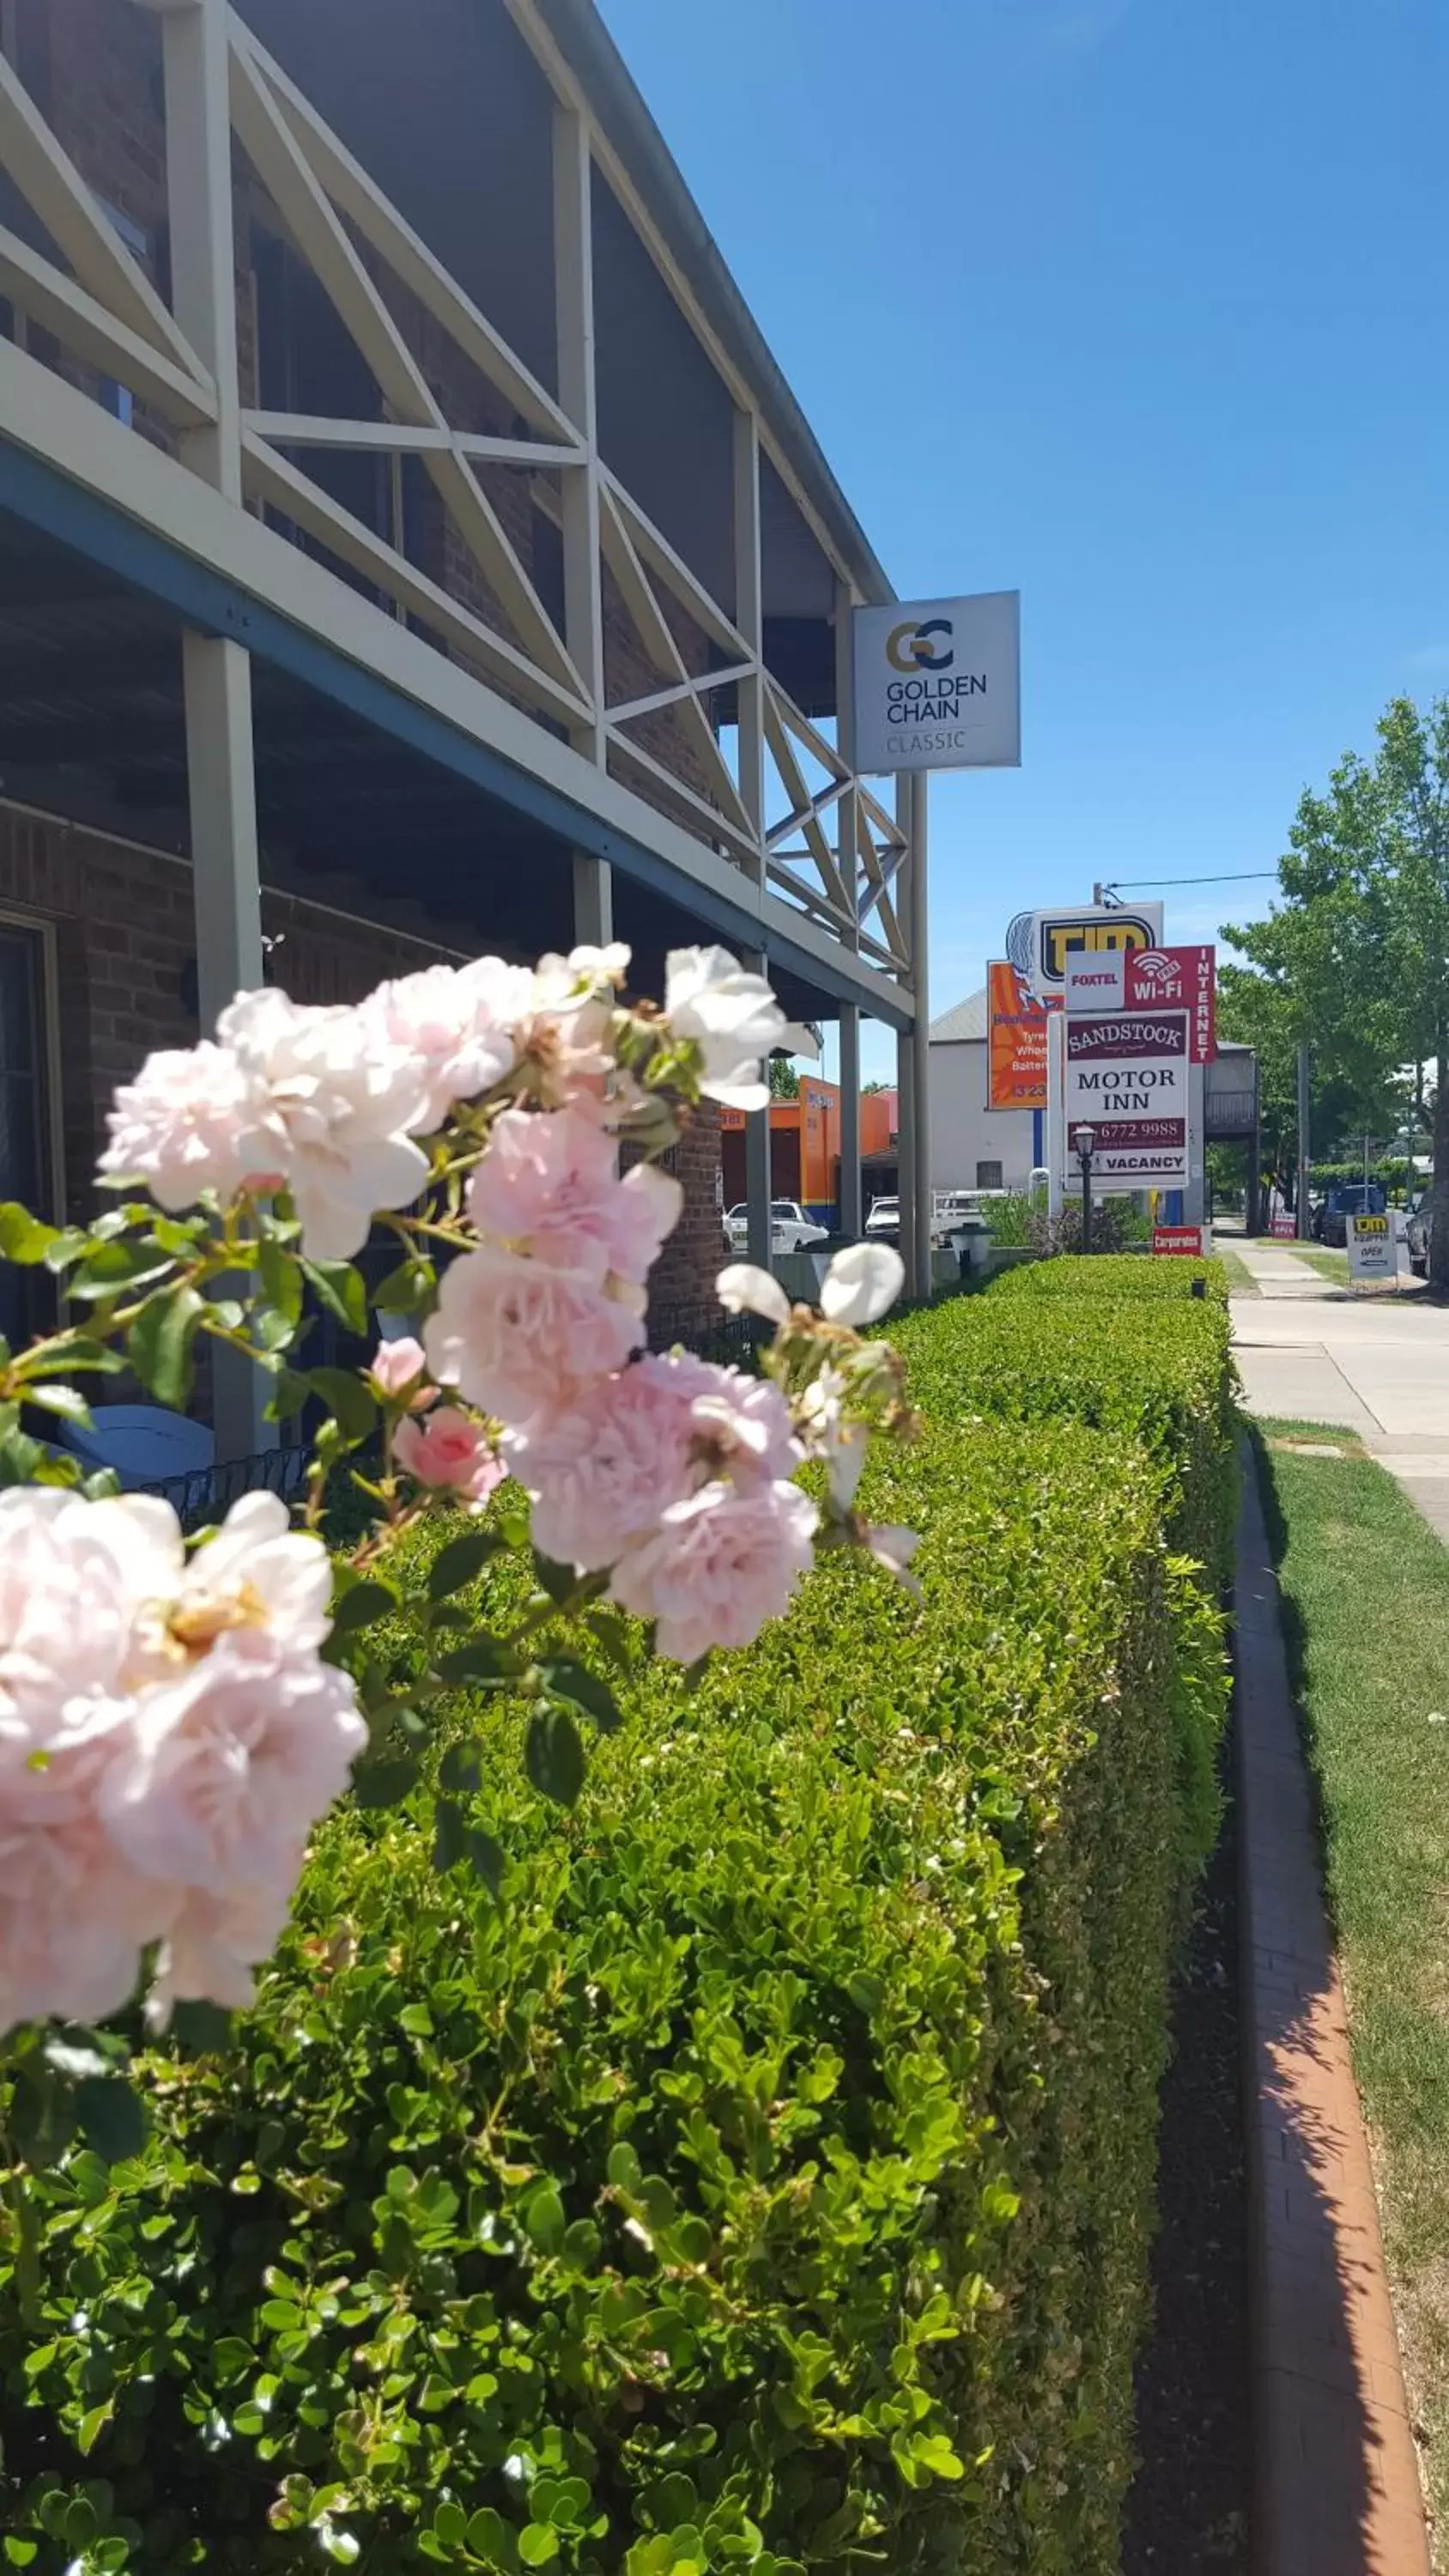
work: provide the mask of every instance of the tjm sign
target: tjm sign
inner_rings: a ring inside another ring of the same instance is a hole
[[[1006,592],[855,609],[853,616],[854,698],[854,764],[862,774],[986,766],[1020,766],[1019,592]]]
[[[1093,1129],[1093,1173],[1101,1180],[1133,1188],[1184,1183],[1188,1172],[1189,1033],[1187,1012],[1142,1011],[1096,1016],[1068,1015],[1065,1032],[1065,1130],[1070,1154],[1077,1129],[1085,1123]]]

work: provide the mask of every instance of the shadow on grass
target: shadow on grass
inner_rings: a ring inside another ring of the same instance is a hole
[[[1261,1436],[1254,1432],[1242,1445],[1244,1476],[1238,1539],[1236,1667],[1241,1817],[1246,2127],[1250,2190],[1255,2452],[1254,2563],[1268,2576],[1312,2568],[1315,2576],[1355,2576],[1392,2562],[1382,2554],[1384,2503],[1418,2496],[1411,2450],[1401,2459],[1373,2372],[1394,2367],[1393,2332],[1335,1957],[1322,1890],[1320,1809],[1304,1749],[1293,1681],[1303,1673],[1306,1638],[1277,1582],[1286,1534]],[[1406,2521],[1393,2576],[1411,2576],[1427,2564]]]

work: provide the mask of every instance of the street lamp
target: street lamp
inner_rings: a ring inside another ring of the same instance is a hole
[[[1095,1137],[1093,1127],[1087,1122],[1074,1127],[1072,1139],[1081,1172],[1082,1184],[1082,1251],[1085,1256],[1092,1251],[1092,1220],[1091,1175]]]

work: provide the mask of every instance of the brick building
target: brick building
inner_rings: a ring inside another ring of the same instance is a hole
[[[305,1000],[354,997],[386,972],[487,947],[519,957],[611,932],[633,945],[639,989],[656,988],[668,946],[711,938],[765,959],[791,1018],[838,1022],[848,1100],[863,1010],[898,1030],[907,1067],[925,961],[911,956],[904,891],[923,855],[913,799],[889,811],[852,771],[838,710],[848,675],[849,608],[893,595],[589,0],[409,0],[405,41],[383,0],[0,0],[0,1195],[84,1213],[106,1099],[150,1046],[191,1042],[232,991],[270,975]],[[688,1210],[654,1293],[673,1312],[703,1300],[718,1253],[719,1128],[705,1116],[678,1151]],[[245,1446],[251,1391],[217,1388],[219,1439]],[[846,1113],[840,1143],[842,1204],[858,1213],[859,1128]],[[750,1152],[750,1191],[764,1225],[770,1167],[763,1119]],[[906,1083],[902,1160],[916,1131]]]

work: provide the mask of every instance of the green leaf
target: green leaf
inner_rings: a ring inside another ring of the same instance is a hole
[[[602,1732],[615,1732],[622,1723],[622,1714],[611,1690],[604,1681],[574,1659],[545,1662],[542,1668],[546,1686],[553,1695],[580,1709],[592,1719]]]
[[[122,2162],[142,2153],[150,2127],[142,2099],[125,2077],[88,2076],[77,2085],[73,2102],[78,2126],[91,2148],[108,2163]]]
[[[531,2240],[539,2250],[549,2254],[557,2254],[563,2246],[566,2229],[566,2217],[561,2197],[553,2184],[545,2182],[539,2185],[529,2196],[523,2208],[524,2226]]]
[[[482,1757],[480,1746],[466,1742],[452,1744],[445,1750],[439,1769],[439,1784],[444,1791],[454,1795],[475,1795],[481,1785]]]
[[[92,1250],[70,1281],[67,1294],[75,1300],[99,1300],[115,1296],[124,1289],[139,1286],[168,1275],[176,1266],[170,1256],[160,1254],[153,1243],[132,1239],[104,1243]]]
[[[356,1582],[335,1601],[332,1610],[332,1630],[334,1636],[345,1636],[357,1633],[383,1619],[396,1615],[401,1607],[400,1596],[390,1584],[376,1578],[367,1578]]]
[[[431,1302],[436,1282],[434,1266],[425,1259],[408,1259],[386,1275],[373,1292],[372,1301],[375,1310],[381,1313],[401,1313],[410,1315]]]
[[[126,1354],[137,1377],[159,1404],[175,1409],[184,1409],[193,1384],[193,1346],[205,1303],[194,1288],[185,1286],[153,1296],[145,1305],[127,1335]]]
[[[184,2052],[195,2056],[224,2054],[230,2046],[232,2033],[232,2017],[229,2011],[211,2002],[199,1999],[186,1999],[176,2003],[171,2024],[172,2033]]]
[[[58,1230],[33,1215],[21,1204],[14,1202],[0,1203],[0,1258],[21,1266],[32,1266],[44,1261],[50,1248],[60,1239]]]
[[[45,1266],[57,1275],[83,1256],[91,1239],[83,1229],[70,1227],[55,1235],[47,1246],[43,1257]]]
[[[263,1293],[271,1307],[290,1324],[295,1325],[301,1315],[303,1300],[303,1284],[300,1268],[296,1260],[288,1255],[272,1234],[266,1233],[261,1236],[258,1251],[258,1272]]]
[[[540,1587],[552,1601],[560,1605],[570,1599],[579,1586],[580,1579],[573,1567],[556,1562],[535,1548],[533,1555],[534,1574]]]
[[[353,1778],[352,1791],[356,1806],[367,1811],[379,1811],[399,1804],[417,1784],[419,1767],[415,1756],[401,1755],[366,1764]]]
[[[379,1410],[376,1400],[358,1375],[343,1369],[323,1365],[306,1372],[309,1387],[327,1406],[348,1439],[355,1442],[367,1438],[378,1422]]]
[[[350,1262],[324,1262],[302,1259],[297,1266],[326,1311],[356,1337],[365,1337],[368,1329],[368,1304],[366,1288],[362,1276]]]
[[[467,1856],[476,1875],[496,1899],[500,1892],[505,1864],[505,1856],[502,1848],[495,1839],[481,1829],[471,1828],[468,1835]]]
[[[43,1410],[84,1428],[93,1428],[89,1405],[77,1389],[58,1381],[27,1385],[26,1400]]]
[[[531,2522],[519,2532],[517,2545],[519,2558],[525,2566],[540,2567],[549,2564],[558,2554],[558,2539],[551,2527]]]
[[[467,2525],[467,2544],[473,2555],[508,2570],[515,2563],[517,2554],[517,2534],[492,2508],[482,2508],[473,2514]]]
[[[451,1799],[441,1797],[435,1800],[433,1862],[435,1869],[442,1873],[452,1868],[465,1857],[467,1849],[467,1827],[463,1809]]]
[[[554,1802],[570,1809],[576,1804],[583,1782],[585,1768],[583,1750],[577,1726],[568,1711],[563,1706],[547,1705],[539,1709],[530,1720],[525,1741],[525,1766],[532,1784]]]
[[[440,1677],[448,1682],[501,1681],[517,1677],[525,1668],[519,1656],[499,1639],[481,1635],[437,1659],[436,1669]]]
[[[25,2538],[12,2535],[6,2537],[4,2544],[7,2563],[16,2567],[30,2567],[38,2555],[39,2543]]]
[[[440,1551],[431,1568],[428,1581],[428,1596],[434,1601],[445,1600],[472,1582],[492,1556],[500,1551],[501,1542],[493,1533],[482,1531],[467,1531],[448,1542]]]

